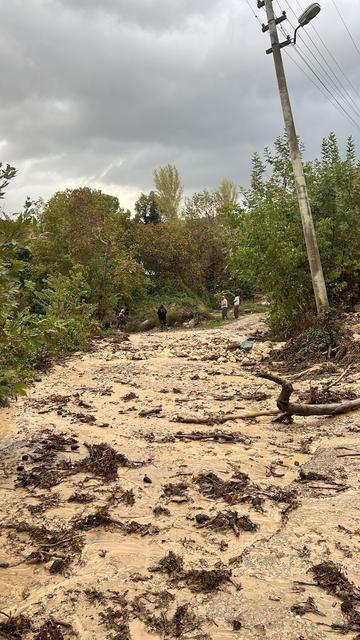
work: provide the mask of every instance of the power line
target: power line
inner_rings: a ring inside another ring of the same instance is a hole
[[[262,23],[259,17],[256,13],[254,9],[249,0],[246,0],[247,3],[253,15],[257,20],[261,26],[262,28]]]
[[[289,49],[285,49],[286,54],[297,67],[305,76],[320,92],[331,104],[343,117],[344,115],[344,109],[340,110],[339,106],[334,102],[333,97],[331,93],[324,84],[325,91],[322,86],[317,84],[311,76],[305,70],[294,58],[290,53]],[[308,66],[313,75],[316,77],[316,74],[313,72],[312,67]],[[349,122],[352,123],[352,121],[349,116],[345,114]],[[319,79],[320,83],[322,81]]]
[[[350,107],[357,117],[360,117],[360,109],[358,105],[351,94],[347,89],[342,80],[335,72],[307,30],[304,31],[306,35],[323,61],[323,62],[318,58],[314,52],[305,41],[301,34],[297,36],[303,43],[306,48],[314,59],[316,63],[322,70],[334,89],[338,93],[345,92],[346,96],[342,96],[341,99]],[[289,7],[294,15],[297,16],[287,0],[284,0]],[[296,0],[300,8],[302,8],[298,0]],[[290,25],[294,28],[292,24],[289,19]],[[345,79],[346,82],[346,75],[343,74]]]
[[[335,77],[335,82],[327,70],[307,43],[299,36],[305,48],[313,58],[318,67],[314,67],[314,63],[305,52],[301,52],[298,48],[293,49],[312,74],[320,84],[320,87],[293,58],[285,48],[287,54],[306,76],[329,101],[332,105],[354,125],[360,129],[360,124],[355,118],[360,118],[360,111],[352,97],[347,91],[342,82],[336,75],[311,37],[310,39],[320,55]],[[261,25],[261,22],[249,2],[249,0],[246,0],[252,12]],[[295,12],[287,0],[285,0],[287,5],[297,21],[297,17]],[[280,29],[286,38],[287,35],[282,24],[280,24]],[[349,97],[345,97],[341,94],[341,90],[338,85],[346,92]],[[292,29],[296,29],[288,16],[288,21]],[[282,10],[279,0],[275,0],[281,12]],[[349,107],[354,112],[355,116],[348,112]],[[330,82],[330,90],[325,82]],[[300,8],[302,8],[298,0],[296,0]],[[331,91],[334,90],[337,96]],[[344,106],[340,101],[344,101]]]
[[[359,47],[355,41],[344,19],[335,2],[335,0],[332,0],[332,2],[344,26],[359,56],[360,56],[360,51]]]
[[[295,48],[294,50],[308,68],[315,76],[322,86],[330,95],[341,109],[349,120],[358,128],[360,129],[360,124],[353,119],[352,115],[348,113],[341,103],[339,101],[335,95],[333,95],[326,85],[313,68],[313,67],[306,59],[303,54],[299,49]]]
[[[337,66],[339,70],[344,76],[354,93],[356,93],[359,98],[360,98],[360,93],[357,89],[353,84],[351,80],[346,74],[342,67],[339,63],[336,58],[333,54],[329,49],[318,31],[315,26],[311,23],[311,26],[319,38],[323,45],[325,49],[331,57],[334,62]]]
[[[346,95],[341,95],[342,91],[346,91],[342,82],[335,75],[336,81],[334,81],[325,67],[319,59],[316,56],[313,51],[309,48],[301,37],[299,38],[305,46],[306,50],[309,52],[313,59],[313,62],[303,50],[303,55],[307,58],[312,65],[314,65],[318,73],[322,74],[329,83],[331,87],[348,108],[352,110],[356,117],[360,117],[360,110],[353,98],[352,98],[350,94],[350,98]]]
[[[299,33],[298,37],[301,41],[308,52],[312,56],[314,63],[310,59],[311,64],[317,65],[317,71],[319,75],[324,74],[325,77],[334,91],[338,94],[340,100],[342,100],[346,106],[352,110],[356,118],[360,118],[360,108],[351,95],[344,84],[331,67],[317,45],[306,30],[306,34],[314,46],[316,50],[321,57],[325,64],[317,57],[315,52],[311,49],[302,36]],[[296,14],[287,0],[284,0],[291,11],[296,17]],[[289,18],[288,19],[293,30],[294,26]],[[309,57],[304,53],[305,57],[309,60]],[[341,95],[343,91],[347,95]],[[301,9],[301,4],[297,1]]]
[[[336,65],[339,70],[343,75],[350,86],[360,99],[360,94],[356,87],[353,84],[351,80],[347,77],[346,73],[330,49],[329,49],[315,25],[311,21],[310,25],[313,30],[321,42],[324,48],[331,58]],[[302,11],[302,7],[299,1],[300,0],[296,0],[298,6]]]

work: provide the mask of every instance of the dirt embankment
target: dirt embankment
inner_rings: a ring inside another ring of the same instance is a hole
[[[33,385],[28,397],[1,412],[0,487],[2,510],[0,529],[0,637],[41,640],[62,638],[140,640],[153,638],[313,640],[356,636],[360,631],[359,411],[334,418],[314,417],[296,418],[293,424],[272,423],[270,416],[205,425],[180,424],[179,417],[274,410],[279,389],[254,375],[274,345],[259,340],[248,355],[235,347],[236,343],[266,329],[261,316],[249,316],[220,329],[152,333],[96,342],[92,353],[74,355]],[[351,370],[331,391],[345,398],[347,393],[360,396],[359,377]],[[292,381],[299,399],[308,398],[313,369],[309,373],[293,375]],[[315,385],[337,379],[344,367],[317,368]]]

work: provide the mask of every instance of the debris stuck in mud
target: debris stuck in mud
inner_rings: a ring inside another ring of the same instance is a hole
[[[134,468],[140,466],[142,466],[143,462],[131,462],[127,457],[122,454],[117,452],[110,446],[106,443],[100,444],[85,445],[89,452],[89,456],[73,466],[74,473],[81,472],[86,472],[91,473],[96,476],[102,477],[104,481],[109,482],[117,478],[118,471],[118,467]]]
[[[9,640],[37,640],[64,640],[63,629],[72,631],[72,628],[70,624],[52,619],[45,621],[42,625],[38,626],[27,616],[23,614],[16,616],[8,616],[6,621],[0,623],[0,636]]]
[[[0,624],[13,624],[10,630],[0,626],[0,636],[14,640],[70,640],[87,636],[105,640],[135,640],[140,637],[188,640],[236,636],[290,638],[320,638],[330,632],[360,634],[359,591],[356,580],[359,529],[356,506],[359,465],[358,412],[332,419],[299,417],[294,424],[272,424],[276,394],[270,381],[259,380],[251,366],[268,354],[273,345],[256,341],[249,356],[225,348],[229,342],[239,342],[257,328],[258,318],[252,318],[244,333],[241,322],[211,331],[136,334],[115,345],[103,337],[96,352],[72,356],[58,367],[8,412],[15,426],[0,451],[0,468],[4,515],[0,530],[1,603]],[[359,392],[358,380],[352,367],[343,376],[347,353],[338,368],[335,356],[289,378],[302,402],[329,402]],[[176,424],[176,415],[186,407],[187,415]],[[331,553],[339,566],[328,562],[327,554]],[[69,620],[73,627],[58,624],[57,620]],[[347,563],[350,579],[340,564]],[[102,420],[109,427],[100,433]],[[307,582],[295,584],[300,576]]]
[[[215,568],[217,569],[205,570],[192,570],[185,573],[182,579],[191,590],[195,592],[210,592],[218,589],[227,582],[229,582],[232,574],[231,570],[224,568]]]
[[[156,572],[165,573],[170,576],[182,574],[183,570],[183,558],[177,556],[174,552],[170,550],[158,563],[158,564],[150,568],[150,572]]]
[[[215,517],[210,517],[204,514],[198,514],[194,517],[200,529],[201,528],[211,528],[217,531],[225,532],[232,529],[236,536],[239,536],[241,531],[256,531],[258,527],[248,516],[244,515],[240,516],[236,511],[229,510],[225,512],[218,512]]]
[[[208,497],[216,499],[221,498],[226,502],[230,504],[234,504],[238,502],[242,502],[248,499],[251,501],[250,492],[257,488],[250,483],[250,477],[246,474],[238,471],[231,480],[221,480],[214,472],[202,473],[194,478],[194,483],[198,485],[202,494]]]
[[[344,600],[355,600],[360,602],[360,589],[350,582],[343,570],[331,561],[325,561],[308,569],[312,574],[316,583],[327,592]]]

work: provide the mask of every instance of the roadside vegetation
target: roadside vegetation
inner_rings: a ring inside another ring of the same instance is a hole
[[[184,199],[181,178],[173,164],[154,171],[154,191],[140,195],[135,205],[135,215],[122,208],[116,197],[85,187],[56,193],[47,203],[26,201],[23,211],[10,216],[2,214],[0,221],[0,405],[22,392],[35,370],[47,368],[53,359],[88,347],[92,336],[113,326],[118,312],[123,307],[128,310],[127,330],[136,331],[156,327],[156,309],[161,302],[167,306],[169,325],[178,326],[191,320],[209,322],[208,326],[218,326],[217,311],[222,292],[227,294],[230,302],[235,294],[250,302],[242,304],[242,312],[265,310],[253,301],[255,293],[266,296],[270,304],[269,326],[274,336],[286,338],[302,330],[313,331],[315,314],[312,291],[286,140],[278,137],[272,148],[253,156],[251,186],[244,191],[225,178],[215,191],[204,190]],[[335,135],[331,134],[323,141],[321,157],[306,165],[307,178],[329,297],[333,308],[351,311],[360,300],[360,169],[352,139],[348,140],[345,157],[341,158]],[[16,179],[16,169],[3,163],[0,167],[0,198],[4,198],[9,181]]]

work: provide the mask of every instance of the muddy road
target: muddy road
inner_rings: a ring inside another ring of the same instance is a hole
[[[360,631],[360,605],[356,588],[360,586],[360,443],[360,411],[334,418],[295,418],[294,424],[275,424],[270,417],[230,421],[220,425],[181,424],[181,417],[223,413],[232,414],[276,408],[277,387],[254,376],[273,344],[257,341],[249,355],[227,346],[265,329],[264,317],[249,315],[218,329],[200,329],[135,335],[124,341],[119,338],[95,341],[92,353],[74,355],[44,374],[31,388],[27,397],[0,412],[0,491],[1,495],[0,558],[0,638],[80,638],[84,640],[161,638],[311,640],[348,637],[353,639]],[[292,377],[296,396],[309,389],[313,371]],[[336,388],[360,394],[359,380],[351,372]],[[318,370],[315,384],[339,377],[342,367],[336,371]]]

